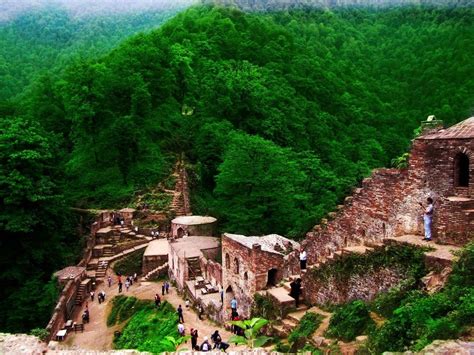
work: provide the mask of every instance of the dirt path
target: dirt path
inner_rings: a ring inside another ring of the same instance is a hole
[[[109,268],[107,273],[112,276],[114,283],[111,288],[103,284],[99,284],[96,290],[96,295],[99,291],[104,290],[106,294],[106,302],[99,304],[96,296],[93,302],[88,298],[88,306],[90,314],[90,323],[85,324],[85,329],[83,333],[71,333],[63,344],[73,348],[79,348],[93,350],[108,350],[113,349],[113,342],[114,331],[122,328],[124,324],[117,325],[109,328],[106,324],[107,317],[110,311],[112,302],[110,301],[118,294],[118,287],[116,283],[116,277]],[[189,334],[190,329],[194,328],[198,329],[199,336],[198,343],[200,344],[203,340],[204,336],[210,336],[215,330],[219,330],[223,340],[227,341],[232,334],[223,328],[207,320],[199,320],[197,315],[193,310],[185,308],[183,299],[177,293],[176,289],[171,287],[168,295],[163,296],[161,300],[166,300],[176,308],[181,304],[184,309],[183,315],[185,320],[186,334]],[[127,292],[124,286],[122,294],[129,296],[134,296],[141,299],[148,299],[153,300],[155,293],[159,292],[161,296],[161,282],[144,282],[138,281],[131,286]],[[82,308],[74,320],[79,323],[82,323],[81,316],[86,304],[85,301]],[[242,346],[231,345],[230,350],[241,350]],[[187,344],[183,344],[182,347],[190,348],[190,340]]]

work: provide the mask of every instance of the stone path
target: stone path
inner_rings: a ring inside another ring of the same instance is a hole
[[[445,260],[449,262],[456,260],[455,252],[462,248],[450,245],[444,245],[438,244],[433,241],[423,241],[421,236],[417,235],[402,235],[404,236],[386,238],[386,240],[395,242],[399,243],[432,248],[433,250],[425,253],[426,256],[438,259]]]
[[[116,277],[109,268],[108,274],[112,276],[114,283],[111,288],[101,283],[96,289],[96,295],[103,289],[106,294],[106,302],[99,304],[96,296],[93,303],[88,297],[88,305],[90,313],[90,323],[85,324],[85,329],[83,333],[70,333],[63,344],[69,347],[103,351],[114,348],[112,343],[114,331],[121,329],[123,325],[118,325],[108,328],[105,322],[110,311],[113,297],[118,295],[118,287],[116,283]],[[170,288],[170,294],[163,296],[162,300],[169,301],[176,309],[179,304],[183,305],[186,333],[189,334],[190,328],[197,328],[199,333],[198,344],[203,341],[204,336],[209,336],[217,329],[225,342],[232,334],[224,329],[207,320],[200,321],[197,315],[193,310],[185,308],[183,299],[179,296],[174,288]],[[128,296],[134,296],[141,299],[154,299],[154,295],[159,292],[161,296],[161,283],[138,281],[131,286],[127,293],[124,286],[122,294]],[[86,303],[84,302],[81,312],[78,312],[75,321],[82,324],[81,315]],[[240,350],[245,348],[242,346],[231,345],[230,350]],[[184,344],[180,347],[190,348],[190,340],[188,344]]]

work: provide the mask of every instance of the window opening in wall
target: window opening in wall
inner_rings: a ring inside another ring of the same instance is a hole
[[[236,257],[234,260],[234,273],[237,274],[239,273],[239,261]]]
[[[178,238],[182,238],[184,236],[184,232],[183,228],[178,228],[177,232],[177,236]]]
[[[230,257],[228,253],[226,253],[225,258],[225,267],[228,269],[230,269]]]
[[[469,159],[467,155],[463,153],[460,153],[456,155],[454,163],[454,175],[455,173],[454,179],[456,187],[469,187]]]

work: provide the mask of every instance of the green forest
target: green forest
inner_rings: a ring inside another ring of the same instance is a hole
[[[177,156],[185,155],[191,180],[193,212],[217,216],[223,231],[255,235],[272,232],[299,239],[376,167],[389,166],[392,159],[408,151],[414,132],[430,113],[450,125],[474,114],[474,9],[409,7],[381,10],[357,9],[311,10],[253,13],[219,7],[199,6],[183,11],[156,29],[135,35],[114,47],[122,38],[169,16],[124,19],[125,25],[137,21],[137,25],[116,26],[119,21],[71,23],[67,16],[56,16],[50,27],[39,26],[45,45],[31,46],[30,30],[22,35],[12,29],[13,23],[0,26],[0,132],[1,254],[0,331],[26,331],[47,322],[56,291],[50,273],[80,256],[81,243],[74,234],[75,222],[67,207],[112,208],[128,204],[135,193],[157,185],[168,176]],[[34,33],[35,17],[18,18]],[[6,54],[18,53],[8,62]]]
[[[64,68],[74,62],[98,57],[105,54],[126,38],[133,34],[157,27],[166,20],[173,16],[179,9],[164,11],[139,12],[122,14],[94,15],[83,17],[74,16],[64,9],[50,6],[36,11],[22,13],[11,21],[4,23],[0,23],[0,83],[0,101],[5,100],[22,93],[26,86],[42,75],[50,76],[59,74]]]

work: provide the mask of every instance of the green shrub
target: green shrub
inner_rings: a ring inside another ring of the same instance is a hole
[[[141,274],[143,260],[143,256],[145,251],[144,249],[133,252],[129,255],[118,261],[114,264],[113,269],[116,274],[127,275],[132,275],[136,272],[137,274]]]
[[[153,301],[149,300],[140,300],[134,297],[128,297],[123,295],[115,296],[112,302],[112,309],[107,319],[107,324],[109,327],[127,320],[135,313],[143,309],[153,309],[154,305]]]
[[[178,317],[176,311],[168,302],[164,302],[158,310],[154,307],[149,307],[141,309],[134,314],[124,328],[120,336],[116,337],[114,341],[115,348],[120,349],[136,349],[140,351],[146,351],[154,353],[161,353],[167,351],[175,351],[174,347],[170,342],[166,341],[165,337],[170,336],[176,339],[180,339],[177,329]]]
[[[300,321],[298,327],[293,330],[288,337],[288,341],[291,343],[297,343],[302,338],[307,338],[311,336],[320,325],[322,321],[323,317],[319,314],[311,312],[307,312]]]
[[[370,307],[373,311],[382,316],[386,318],[390,317],[395,309],[400,306],[401,301],[406,297],[409,291],[415,287],[415,278],[410,278],[410,279],[403,281],[399,284],[386,292],[379,294],[371,304]]]
[[[35,328],[30,331],[30,334],[37,337],[42,341],[46,341],[50,334],[49,331],[43,328]]]
[[[365,254],[351,254],[334,262],[327,264],[320,268],[314,268],[311,275],[317,282],[326,282],[329,280],[336,280],[342,284],[346,283],[348,279],[355,275],[363,275],[388,267],[397,269],[408,278],[413,278],[417,280],[426,274],[424,259],[424,253],[425,249],[417,247],[401,245],[395,245],[379,249],[373,251]]]
[[[371,328],[374,324],[373,320],[370,318],[368,306],[362,301],[356,300],[341,307],[332,315],[328,329],[326,333],[329,337],[333,337],[347,341],[351,341]]]
[[[474,283],[472,275],[474,264],[474,249],[472,243],[462,250],[459,261],[454,264],[452,273],[445,287],[442,291],[432,295],[428,295],[419,291],[408,292],[398,308],[394,310],[392,315],[382,327],[376,330],[370,335],[368,345],[371,352],[380,353],[386,351],[404,351],[410,349],[418,351],[436,339],[454,339],[460,336],[467,327],[474,325]]]
[[[257,317],[261,317],[270,320],[276,320],[280,316],[280,312],[279,308],[275,306],[275,304],[269,296],[259,295],[261,294],[254,294],[254,301],[252,306],[251,315],[252,318]]]

